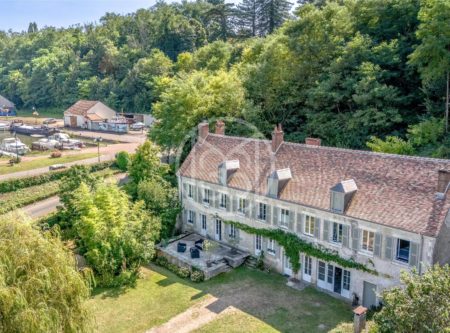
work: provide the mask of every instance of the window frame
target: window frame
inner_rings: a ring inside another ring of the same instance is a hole
[[[258,202],[258,211],[257,218],[258,220],[266,222],[267,220],[267,205],[266,203]],[[262,212],[263,214],[263,215],[261,214]],[[263,210],[262,208],[263,206]]]
[[[305,256],[304,259],[304,269],[303,271],[305,275],[311,276],[312,274],[312,257],[308,256]]]
[[[331,224],[332,222],[331,234],[330,241],[335,244],[342,244],[343,242],[343,224],[341,223],[332,221]],[[335,226],[337,226],[337,240],[334,239],[335,233]]]
[[[230,224],[229,234],[229,238],[234,239],[238,238],[237,237],[236,226],[234,224]]]
[[[187,194],[188,198],[193,199],[194,199],[194,187],[193,185],[188,183],[187,185],[188,189],[188,193]]]
[[[327,267],[326,263],[322,261],[318,261],[318,280],[325,282],[326,282],[326,273]],[[323,277],[321,280],[321,275],[323,275]],[[321,269],[323,268],[323,270],[321,273]]]
[[[396,245],[395,260],[400,263],[407,264],[409,264],[410,258],[411,245],[411,241],[409,240],[398,238],[397,237]],[[401,258],[399,254],[400,248],[400,243],[402,242],[408,242],[408,252],[407,259]]]
[[[212,204],[211,203],[211,198],[212,190],[208,188],[204,188],[203,191],[203,199],[202,197],[203,204],[208,205]]]
[[[201,223],[201,229],[203,230],[207,230],[207,218],[206,214],[200,214],[201,218],[200,217]]]
[[[225,193],[218,192],[220,193],[220,195],[219,208],[223,209],[227,209],[227,194]]]
[[[290,223],[290,210],[285,208],[280,208],[279,211],[279,226],[282,228],[289,229]]]
[[[316,217],[312,215],[308,214],[304,214],[305,219],[304,220],[304,225],[303,229],[304,234],[309,236],[314,237],[315,228],[316,224]],[[312,225],[312,229],[311,227]]]
[[[342,289],[345,290],[349,291],[350,290],[351,278],[351,272],[348,270],[343,269],[342,280]]]
[[[372,254],[374,253],[375,233],[374,231],[367,229],[361,229],[361,233],[360,248],[361,252],[365,253]],[[365,233],[367,233],[367,237],[366,241],[364,241],[365,235]],[[371,245],[371,250],[370,248]]]
[[[195,212],[191,210],[188,210],[188,214],[187,223],[192,224],[196,223],[195,222]]]
[[[344,194],[339,192],[333,191],[331,191],[330,206],[330,210],[335,213],[344,213],[345,205],[345,203]],[[335,204],[337,200],[339,204],[339,209],[338,207],[337,209]]]
[[[275,241],[272,239],[268,239],[267,248],[267,252],[272,255],[274,256],[276,255],[275,246]]]
[[[237,213],[244,215],[246,211],[248,204],[246,199],[242,197],[238,197],[238,202]]]

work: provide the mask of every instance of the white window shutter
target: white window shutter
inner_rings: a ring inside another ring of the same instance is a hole
[[[409,261],[409,265],[412,266],[416,266],[417,268],[418,262],[419,249],[419,245],[418,243],[410,242]]]

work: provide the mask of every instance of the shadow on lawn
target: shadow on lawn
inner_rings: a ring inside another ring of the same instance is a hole
[[[188,280],[180,278],[163,268],[151,264],[150,269],[166,277],[156,283],[161,286],[165,287],[180,283],[199,290],[190,300],[199,299],[208,294],[218,299],[206,307],[211,311],[219,314],[229,307],[233,307],[264,322],[273,328],[281,332],[326,332],[341,323],[351,321],[352,317],[351,309],[349,305],[324,293],[320,292],[313,288],[308,287],[301,291],[295,290],[286,286],[286,278],[276,273],[266,273],[242,267],[216,277],[208,281],[200,283],[194,283]]]

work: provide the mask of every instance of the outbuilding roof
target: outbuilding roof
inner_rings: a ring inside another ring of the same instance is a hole
[[[71,114],[72,115],[78,115],[85,116],[89,113],[87,112],[98,103],[102,103],[98,101],[83,100],[79,100],[65,111],[64,114],[67,115]]]
[[[279,195],[279,199],[323,210],[330,211],[330,189],[342,181],[352,179],[357,185],[358,190],[347,209],[345,215],[351,218],[356,218],[433,237],[437,235],[450,208],[450,192],[443,201],[436,198],[436,192],[438,180],[438,170],[450,170],[450,160],[412,157],[355,150],[298,144],[283,142],[274,154],[270,141],[210,134],[202,142],[195,145],[179,170],[179,175],[212,183],[218,183],[217,170],[220,163],[229,160],[239,160],[240,166],[228,183],[228,187],[267,196],[267,180],[270,174],[277,170],[289,168],[292,176]]]
[[[13,108],[15,107],[14,103],[13,103],[9,100],[3,96],[1,94],[0,96],[0,108],[4,107],[4,106],[8,108]]]

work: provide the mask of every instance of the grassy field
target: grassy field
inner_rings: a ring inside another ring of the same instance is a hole
[[[39,118],[59,118],[59,119],[63,118],[63,112],[66,110],[63,108],[46,108],[44,109],[38,109],[37,111],[39,114]],[[17,110],[17,116],[20,117],[35,117],[31,114],[33,113],[32,109],[20,109],[22,110]]]
[[[244,268],[240,268],[205,282],[196,284],[180,278],[162,268],[152,266],[143,270],[144,278],[139,280],[136,287],[125,290],[115,289],[98,289],[90,302],[97,320],[97,332],[122,333],[141,332],[160,325],[176,315],[184,311],[196,303],[209,297],[218,298],[210,306],[218,315],[215,319],[197,330],[196,333],[235,332],[255,333],[290,332],[326,332],[336,327],[341,323],[351,321],[352,315],[350,307],[344,303],[312,288],[306,288],[302,292],[285,286],[286,279],[278,274],[270,274]]]
[[[33,159],[34,160],[19,163],[12,166],[6,165],[0,165],[0,175],[29,170],[45,167],[55,164],[68,163],[77,161],[91,158],[97,156],[97,153],[82,153],[78,154],[66,155],[59,158],[55,158],[45,157]]]

